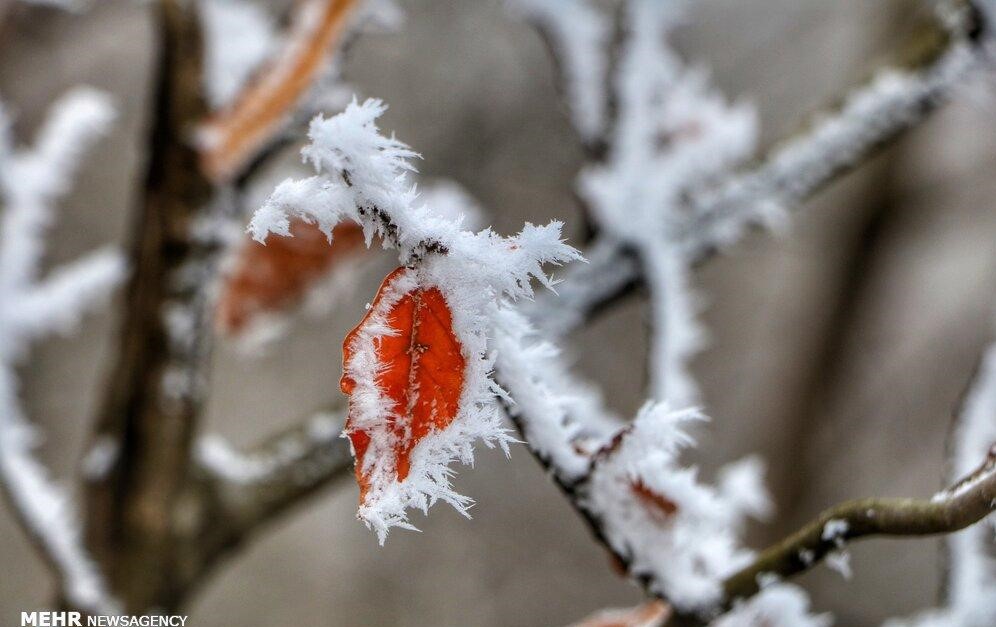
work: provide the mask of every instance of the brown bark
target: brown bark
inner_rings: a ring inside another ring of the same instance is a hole
[[[128,288],[119,350],[97,426],[97,437],[110,437],[119,443],[120,454],[108,474],[87,486],[85,519],[87,544],[106,572],[110,584],[130,612],[143,612],[154,606],[166,610],[176,606],[182,594],[180,573],[190,568],[180,537],[190,534],[190,527],[204,524],[197,507],[191,507],[190,449],[200,408],[203,368],[210,338],[203,331],[199,279],[182,275],[196,273],[206,263],[210,252],[191,238],[191,224],[210,198],[210,187],[199,171],[197,154],[190,144],[192,129],[206,111],[200,95],[201,66],[200,33],[192,4],[180,0],[161,0],[156,8],[161,41],[147,178],[138,205],[131,264],[133,273]],[[165,315],[169,307],[194,321],[192,337],[171,336]]]

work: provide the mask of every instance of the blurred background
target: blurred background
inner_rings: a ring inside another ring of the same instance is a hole
[[[953,409],[982,348],[992,338],[996,277],[996,147],[992,105],[979,90],[968,90],[927,123],[803,208],[785,235],[757,234],[697,271],[696,282],[709,303],[703,318],[711,332],[711,345],[694,363],[712,420],[695,454],[704,471],[756,450],[766,458],[778,515],[772,523],[752,527],[751,542],[759,548],[841,499],[865,496],[928,496],[940,486],[946,432]],[[476,469],[459,469],[457,490],[477,500],[470,522],[443,505],[413,519],[423,533],[393,532],[384,547],[354,517],[357,489],[348,479],[320,493],[219,570],[189,606],[191,627],[299,625],[546,626],[567,624],[602,606],[634,605],[643,595],[612,572],[606,554],[521,445],[508,461],[494,451],[480,450]],[[455,179],[480,200],[497,231],[512,232],[524,222],[563,218],[575,243],[583,236],[571,189],[582,155],[553,86],[551,64],[534,30],[509,18],[498,0],[407,0],[407,22],[400,32],[362,36],[349,52],[345,75],[363,94],[383,98],[392,106],[381,124],[423,154],[422,174]],[[114,93],[122,115],[109,140],[98,144],[52,233],[50,263],[68,260],[107,241],[126,241],[131,204],[142,176],[154,36],[147,5],[129,0],[98,0],[79,15],[0,0],[0,96],[15,111],[17,136],[28,139],[52,99],[72,85],[89,84]],[[920,3],[912,0],[698,0],[676,39],[689,59],[708,65],[728,96],[753,100],[760,111],[765,144],[787,133],[810,111],[865,76],[907,30]],[[216,352],[207,428],[245,445],[339,396],[340,343],[392,261],[366,267],[353,298],[322,319],[299,319],[288,337],[253,359],[223,344]],[[42,345],[22,374],[27,411],[49,434],[41,455],[68,479],[76,467],[109,365],[117,318],[112,314],[91,318],[80,335]],[[940,569],[938,542],[870,540],[853,546],[853,580],[820,567],[799,581],[812,592],[815,610],[835,612],[838,625],[872,625],[935,603]],[[580,370],[603,386],[608,401],[629,415],[643,402],[646,307],[635,297],[573,337],[569,350]],[[51,579],[8,512],[0,503],[0,625],[51,601]]]

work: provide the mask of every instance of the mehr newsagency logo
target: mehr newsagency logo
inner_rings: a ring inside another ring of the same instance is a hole
[[[30,612],[21,612],[21,627],[186,627],[187,616],[175,615],[89,615],[84,617],[80,612],[70,611],[34,611]]]

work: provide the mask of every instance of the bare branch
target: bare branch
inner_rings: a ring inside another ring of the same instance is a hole
[[[919,536],[952,533],[980,521],[996,509],[996,450],[992,450],[983,465],[970,475],[928,500],[906,499],[865,499],[847,502],[826,510],[814,520],[792,535],[761,553],[753,563],[727,579],[723,584],[728,601],[751,596],[759,590],[759,576],[771,574],[783,578],[808,570],[821,561],[827,554],[840,549],[848,542],[868,536]]]
[[[96,428],[95,441],[114,442],[120,452],[106,473],[87,483],[87,545],[104,567],[112,587],[125,604],[125,611],[142,612],[153,606],[167,610],[179,603],[182,593],[173,574],[178,565],[174,549],[179,535],[177,509],[188,487],[190,451],[203,400],[211,336],[206,314],[206,280],[212,271],[214,244],[199,240],[194,227],[208,205],[212,190],[198,168],[198,155],[188,142],[195,125],[206,112],[200,92],[201,78],[200,30],[193,4],[184,0],[160,0],[157,9],[161,41],[155,111],[149,141],[150,159],[136,219],[131,265],[133,269],[127,295],[119,349]]]
[[[200,439],[195,448],[189,486],[179,508],[183,522],[179,527],[176,541],[177,585],[184,590],[190,590],[206,577],[228,556],[265,528],[265,524],[288,512],[334,480],[345,475],[352,466],[352,457],[347,440],[340,438],[343,418],[339,410],[314,413],[309,419],[270,437],[246,451],[237,450],[219,436],[207,436]]]
[[[221,516],[232,529],[232,541],[254,532],[257,527],[278,516],[333,480],[339,478],[352,468],[353,462],[348,440],[340,437],[344,420],[342,410],[332,410],[315,414],[307,420],[273,436],[248,451],[237,451],[218,436],[208,436],[201,439],[196,448],[195,461],[219,502]]]

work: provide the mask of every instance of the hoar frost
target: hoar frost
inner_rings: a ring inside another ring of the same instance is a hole
[[[531,278],[550,288],[554,284],[543,272],[542,265],[580,259],[580,254],[561,240],[559,221],[545,226],[526,225],[517,236],[501,237],[489,229],[471,233],[451,210],[444,215],[420,203],[419,193],[407,178],[415,169],[411,159],[419,156],[401,142],[381,135],[375,122],[386,108],[380,101],[371,99],[359,104],[355,99],[339,116],[314,118],[309,129],[310,144],[302,150],[303,158],[315,168],[316,177],[282,182],[254,216],[247,230],[260,242],[272,234],[288,236],[292,216],[316,224],[331,240],[333,227],[345,219],[361,224],[368,246],[376,236],[385,248],[397,250],[400,262],[412,268],[409,287],[436,288],[444,295],[466,364],[458,414],[450,427],[423,438],[412,451],[412,469],[403,481],[389,482],[386,477],[361,507],[357,515],[383,539],[392,526],[410,527],[406,511],[413,507],[424,511],[440,499],[465,513],[472,500],[455,493],[450,484],[452,461],[473,462],[472,440],[505,447],[513,438],[502,425],[496,395],[501,393],[491,377],[494,356],[490,336],[493,325],[510,300],[532,297]],[[393,421],[397,408],[385,400],[378,383],[378,364],[372,353],[378,331],[375,323],[370,335],[343,367],[359,388],[351,398],[351,419],[364,426]],[[375,447],[390,448],[382,431]]]

